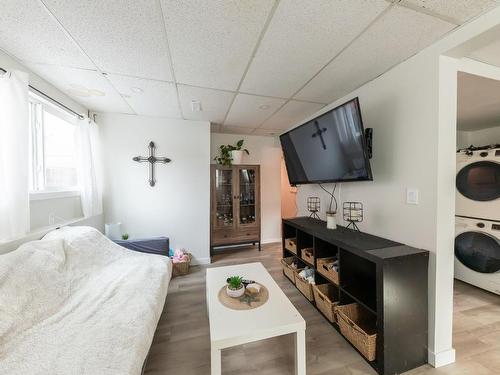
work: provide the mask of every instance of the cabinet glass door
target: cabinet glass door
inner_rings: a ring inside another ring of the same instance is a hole
[[[257,214],[256,207],[256,203],[257,199],[256,194],[256,176],[257,178],[256,170],[252,168],[240,168],[239,171],[239,225],[251,225],[256,223],[256,218]]]
[[[215,172],[215,198],[216,202],[215,223],[216,227],[233,227],[233,174],[231,169],[217,169]]]

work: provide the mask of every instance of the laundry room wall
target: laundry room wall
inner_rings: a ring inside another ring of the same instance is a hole
[[[500,124],[497,126],[488,128],[475,131],[457,131],[457,148],[463,148],[467,147],[471,145],[478,146],[482,146],[496,144],[500,144]]]

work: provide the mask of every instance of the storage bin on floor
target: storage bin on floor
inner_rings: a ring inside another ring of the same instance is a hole
[[[314,265],[314,259],[313,252],[313,248],[305,248],[301,250],[301,255],[302,259],[309,263],[309,264]]]
[[[294,253],[295,254],[297,254],[297,251],[296,238],[286,238],[285,241],[285,249],[286,249]]]
[[[291,256],[293,257],[286,257],[282,259],[281,260],[283,271],[286,277],[295,284],[295,270],[296,269],[291,266],[294,261],[295,261],[295,257]]]
[[[339,277],[338,272],[334,269],[332,268],[332,264],[333,264],[336,258],[330,257],[326,258],[318,258],[317,261],[317,269],[319,273],[337,285],[339,285]]]
[[[370,361],[376,360],[376,317],[370,312],[357,303],[353,303],[351,304],[337,306],[336,311],[337,319],[341,333],[359,350],[362,355]]]
[[[312,285],[306,280],[302,278],[299,274],[302,269],[297,269],[295,272],[295,282],[296,286],[306,298],[310,301],[314,301],[314,297]]]
[[[327,283],[328,284],[314,285],[313,290],[314,298],[317,308],[323,313],[330,322],[336,322],[335,312],[337,307],[339,303],[339,293],[338,289],[335,285]]]

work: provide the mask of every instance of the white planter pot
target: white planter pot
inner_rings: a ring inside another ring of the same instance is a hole
[[[335,213],[333,212],[328,212],[326,213],[327,223],[327,229],[335,229],[337,228],[336,217]]]
[[[242,164],[243,156],[244,151],[240,150],[233,150],[235,151],[231,151],[232,163],[238,165],[238,164]]]
[[[243,285],[240,289],[234,290],[230,289],[228,285],[226,288],[226,292],[228,296],[234,298],[238,298],[242,296],[245,292],[245,288]]]

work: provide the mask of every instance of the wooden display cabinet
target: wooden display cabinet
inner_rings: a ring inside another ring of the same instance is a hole
[[[232,245],[257,244],[261,251],[260,186],[260,165],[235,165],[231,166],[211,165],[211,256],[215,248]]]

